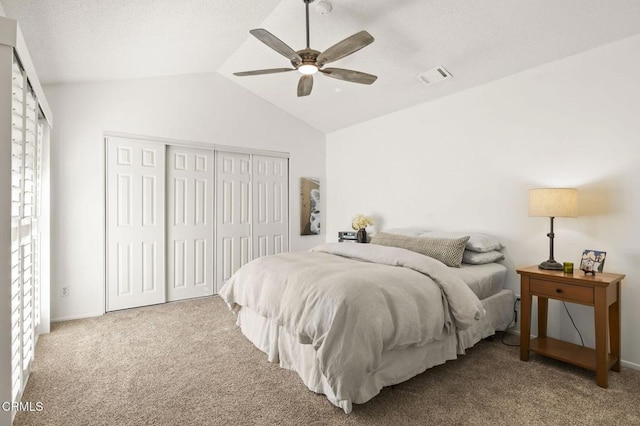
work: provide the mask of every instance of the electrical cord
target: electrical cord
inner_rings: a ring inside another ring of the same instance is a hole
[[[501,343],[507,346],[515,347],[519,347],[521,345],[519,344],[512,344],[505,342],[505,336],[509,333],[507,333],[511,326],[516,323],[516,317],[517,313],[516,308],[518,301],[519,303],[519,298],[515,298],[517,299],[514,301],[513,310],[513,316],[511,322],[507,325],[506,329],[502,331]]]
[[[573,325],[579,336],[583,347],[585,346],[583,338],[572,317],[565,302],[563,300],[563,305]]]
[[[501,342],[507,346],[517,347],[521,344],[512,344],[505,342],[505,337],[508,333],[507,332],[516,321],[516,317],[517,313],[516,308],[519,299],[515,299],[513,307],[513,316],[511,322],[507,326],[505,330],[497,330],[502,332]],[[574,328],[577,332],[580,338],[583,347],[585,346],[583,338],[581,333],[577,327],[571,314],[570,313],[566,304],[563,300],[562,302],[564,307],[569,317]]]

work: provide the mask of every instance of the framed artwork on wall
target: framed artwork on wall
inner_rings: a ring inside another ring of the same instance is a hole
[[[306,177],[301,177],[301,228],[300,235],[319,235],[321,228],[320,201],[320,186],[319,179]]]

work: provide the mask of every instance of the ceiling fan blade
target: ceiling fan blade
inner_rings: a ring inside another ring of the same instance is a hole
[[[319,71],[328,76],[334,78],[350,82],[370,85],[377,80],[377,76],[357,71],[345,69],[337,68],[326,68],[324,69],[320,69]]]
[[[311,93],[313,85],[313,76],[311,75],[303,75],[300,79],[298,85],[297,92],[297,96],[300,97],[307,96]]]
[[[302,61],[302,58],[290,47],[268,31],[264,29],[251,29],[250,33],[265,44],[277,52],[286,57],[294,63],[299,65]]]
[[[286,72],[290,71],[294,71],[297,69],[293,68],[275,68],[273,69],[267,69],[248,71],[241,72],[237,72],[233,73],[234,75],[239,76],[248,76],[268,74]]]
[[[341,41],[327,49],[318,56],[317,61],[318,66],[338,60],[363,48],[372,43],[375,39],[366,31],[361,31]]]

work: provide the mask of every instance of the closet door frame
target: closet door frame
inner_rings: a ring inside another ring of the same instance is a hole
[[[180,147],[201,149],[212,151],[214,155],[218,151],[264,156],[282,158],[287,159],[287,189],[288,193],[287,212],[290,213],[291,194],[290,167],[290,154],[286,152],[257,149],[219,144],[215,144],[185,140],[150,136],[111,131],[104,131],[103,136],[103,154],[104,162],[103,177],[104,181],[103,190],[103,236],[104,240],[103,251],[103,293],[101,291],[103,314],[107,312],[108,288],[107,274],[108,268],[108,200],[107,171],[107,138],[114,138],[135,139],[146,142],[151,142],[164,145],[166,150],[168,145]],[[217,232],[214,225],[214,253],[211,254],[215,279],[217,269],[215,248],[217,243]],[[287,246],[291,248],[291,221],[289,216]],[[213,204],[213,211],[217,212],[217,195],[214,191]],[[214,293],[217,294],[216,283],[214,280]],[[165,275],[167,272],[167,267],[165,261]],[[214,179],[214,186],[217,184]],[[214,214],[214,224],[216,219]]]

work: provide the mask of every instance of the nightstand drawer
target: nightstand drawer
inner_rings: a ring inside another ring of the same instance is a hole
[[[594,301],[593,291],[593,287],[581,286],[556,282],[531,279],[530,282],[530,293],[537,295],[544,296],[567,301],[593,305]]]

